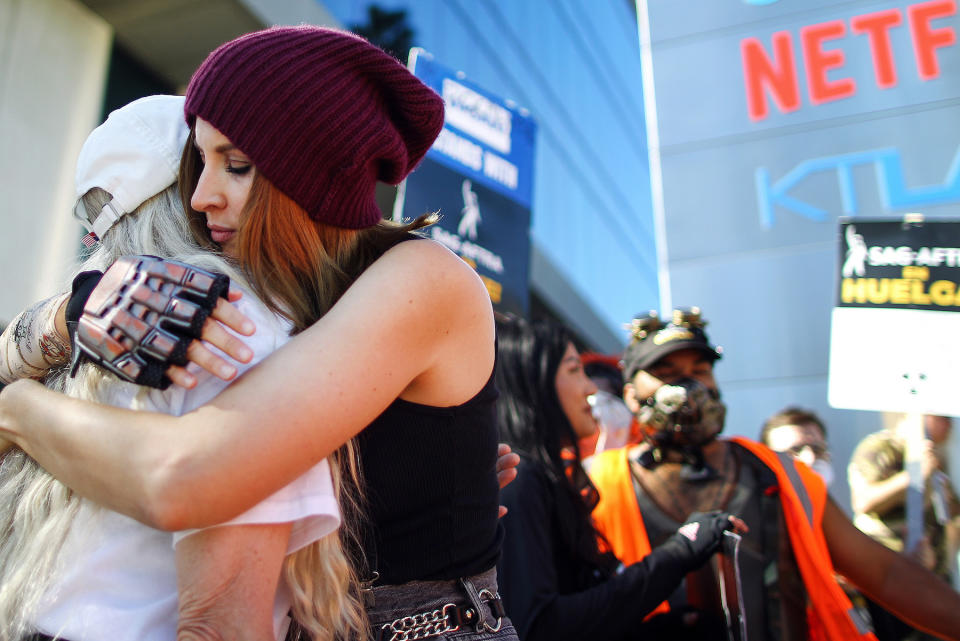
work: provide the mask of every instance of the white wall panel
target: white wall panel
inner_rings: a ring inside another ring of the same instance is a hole
[[[8,322],[24,305],[64,287],[68,267],[75,259],[81,229],[69,216],[73,201],[74,164],[82,142],[99,120],[112,33],[108,24],[75,0],[0,0],[0,184],[0,279],[0,322]]]

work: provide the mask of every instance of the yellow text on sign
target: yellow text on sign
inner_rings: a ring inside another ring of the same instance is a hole
[[[944,307],[960,306],[960,287],[952,280],[939,280],[929,283],[929,268],[918,266],[905,266],[902,271],[902,278],[843,278],[841,285],[841,302],[846,303],[872,304],[933,305]]]

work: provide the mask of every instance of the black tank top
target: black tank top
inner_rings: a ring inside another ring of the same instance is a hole
[[[477,574],[493,567],[498,559],[503,532],[498,518],[499,490],[496,474],[498,429],[494,404],[498,395],[492,374],[487,383],[475,397],[459,406],[449,407],[426,406],[398,399],[359,435],[358,442],[366,490],[369,534],[366,552],[370,567],[379,573],[378,585],[398,584],[414,580],[445,580]]]

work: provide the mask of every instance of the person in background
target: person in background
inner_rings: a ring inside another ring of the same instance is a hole
[[[815,413],[796,406],[788,406],[767,419],[762,428],[759,441],[776,452],[783,452],[804,463],[820,476],[829,489],[834,479],[834,474],[825,426],[821,420]]]
[[[847,470],[856,527],[872,538],[895,552],[908,554],[945,582],[950,582],[956,555],[955,545],[960,504],[947,472],[945,445],[948,441],[952,430],[951,417],[928,415],[923,416],[923,434],[921,468],[925,484],[923,522],[923,536],[914,550],[905,550],[907,522],[905,505],[909,476],[905,468],[908,433],[908,416],[899,416],[893,427],[865,436],[855,449]],[[881,641],[896,641],[930,638],[871,601],[871,612]]]
[[[621,447],[633,441],[635,423],[632,414],[623,401],[621,395],[622,383],[622,375],[619,365],[619,355],[605,355],[586,351],[581,356],[585,374],[597,387],[597,392],[590,397],[590,402],[599,425],[597,435],[579,441],[581,456],[586,459],[596,452]]]
[[[340,467],[324,461],[243,515],[216,527],[172,534],[153,529],[74,494],[20,450],[5,452],[0,467],[0,640],[65,638],[70,641],[170,641],[215,633],[224,639],[284,639],[291,609],[313,640],[365,634],[366,629],[358,582],[336,532],[340,517],[330,467],[341,487]],[[200,248],[190,234],[174,179],[188,130],[182,118],[184,98],[173,96],[149,96],[115,111],[86,139],[77,162],[75,214],[90,231],[91,249],[78,272],[104,268],[125,254],[138,253],[188,260],[204,269],[171,263],[193,286],[168,299],[185,320],[199,313],[197,305],[226,279],[213,277],[212,270],[228,274],[238,287],[246,288],[243,276],[222,258]],[[152,389],[131,384],[84,362],[71,375],[67,366],[48,371],[47,384],[71,396],[113,405],[181,414],[212,399],[229,384],[205,372],[196,372],[199,384],[192,389]],[[237,303],[258,323],[250,342],[255,363],[287,340],[290,327],[249,293]],[[34,332],[29,310],[14,321],[14,333],[25,339]],[[47,354],[57,338],[36,333]],[[32,369],[22,363],[17,372],[37,374],[46,363],[41,360]],[[5,374],[10,375],[15,358],[5,362]],[[19,358],[28,350],[9,345]],[[59,307],[56,296],[47,308]]]
[[[834,480],[834,471],[824,423],[814,412],[795,406],[788,406],[768,418],[762,427],[759,440],[773,451],[784,453],[805,464],[819,475],[828,489]],[[873,623],[872,607],[879,607],[872,604],[841,576],[837,575],[837,579],[849,599],[865,621],[870,621],[875,633],[878,633]]]
[[[496,406],[503,438],[521,458],[517,480],[503,490],[501,498],[509,510],[504,520],[506,534],[498,567],[502,598],[522,640],[531,641],[656,639],[656,632],[643,623],[645,617],[680,581],[684,574],[704,563],[718,546],[723,530],[744,525],[722,513],[692,515],[689,522],[643,560],[624,568],[604,546],[590,520],[590,511],[599,499],[579,460],[577,441],[596,432],[598,427],[587,399],[598,389],[586,375],[570,335],[563,328],[543,322],[531,324],[516,317],[497,317],[498,351],[496,382],[501,394]],[[575,455],[564,455],[569,448]]]
[[[946,639],[960,639],[960,598],[921,567],[864,536],[829,497],[822,479],[805,465],[752,440],[739,437],[718,438],[725,425],[726,411],[713,370],[722,353],[709,340],[698,308],[675,310],[667,323],[652,315],[634,319],[632,340],[624,354],[624,398],[647,432],[644,444],[595,455],[590,471],[601,498],[593,514],[596,524],[623,562],[637,561],[695,511],[724,509],[752,525],[742,541],[739,556],[747,631],[750,640],[826,638],[832,641],[871,640],[875,638],[837,583],[833,575],[841,573],[862,592]],[[722,612],[717,579],[709,565],[695,576],[688,576],[683,590],[661,606],[663,612],[687,605],[712,617]],[[685,634],[682,626],[674,634]]]
[[[619,364],[620,356],[602,354],[594,352],[584,351],[581,355],[581,360],[585,373],[597,387],[599,391],[604,391],[619,398],[622,392],[622,374]]]

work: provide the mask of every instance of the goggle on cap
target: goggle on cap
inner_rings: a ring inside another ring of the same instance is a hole
[[[704,352],[714,362],[722,357],[722,347],[712,345],[704,330],[706,323],[702,318],[699,307],[674,309],[670,322],[663,323],[656,311],[650,311],[647,315],[638,316],[625,326],[631,332],[631,340],[624,352],[622,363],[623,374],[625,383],[631,382],[638,371],[647,369],[669,354],[686,349],[695,349]]]

